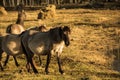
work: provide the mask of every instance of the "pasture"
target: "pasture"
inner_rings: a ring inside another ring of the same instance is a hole
[[[42,64],[40,67],[39,63],[38,56],[34,56],[34,61],[35,59],[36,66],[39,72],[39,74],[34,74],[32,70],[32,68],[30,73],[28,73],[26,67],[25,68],[26,63],[26,59],[24,55],[21,55],[17,57],[18,61],[20,65],[18,68],[15,66],[14,61],[12,57],[11,56],[8,65],[4,68],[4,72],[0,71],[0,80],[85,80],[119,80],[120,78],[120,27],[120,10],[103,10],[83,9],[62,9],[60,10],[56,10],[56,15],[55,19],[51,19],[43,20],[42,23],[46,24],[48,30],[49,29],[57,25],[66,25],[70,26],[71,30],[71,33],[70,38],[71,42],[70,46],[63,49],[63,52],[61,56],[63,69],[66,73],[63,75],[61,75],[58,70],[58,68],[57,61],[55,56],[52,56],[51,63],[50,61],[49,70],[50,72],[47,76],[44,71],[44,70],[46,62],[46,56],[41,56],[42,60]],[[5,32],[5,30],[8,24],[15,23],[17,18],[17,12],[15,11],[8,11],[8,15],[4,16],[0,15],[0,34],[6,33]],[[26,11],[27,17],[25,18],[27,18],[24,23],[26,29],[30,27],[39,25],[39,21],[37,19],[37,14],[39,13],[39,9],[35,11]],[[4,62],[6,56],[5,52],[3,55],[2,62]]]

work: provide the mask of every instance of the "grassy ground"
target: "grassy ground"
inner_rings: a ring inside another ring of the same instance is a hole
[[[12,56],[7,66],[5,67],[5,71],[3,72],[0,71],[0,80],[51,80],[80,80],[84,79],[93,80],[119,80],[120,78],[120,53],[119,55],[120,49],[120,42],[119,38],[120,38],[119,34],[120,28],[120,16],[119,10],[100,10],[80,9],[66,9],[68,10],[62,9],[64,10],[57,10],[57,14],[55,19],[51,19],[45,20],[42,23],[46,24],[47,28],[48,29],[57,25],[69,25],[72,31],[71,36],[70,34],[71,41],[71,45],[63,50],[63,52],[61,56],[63,68],[65,72],[65,75],[61,75],[58,71],[58,67],[57,62],[55,56],[52,56],[51,62],[49,67],[50,73],[49,75],[46,75],[44,71],[45,64],[46,60],[46,56],[42,56],[42,60],[43,62],[42,66],[39,66],[39,63],[38,58],[36,55],[34,58],[39,74],[34,74],[32,70],[31,69],[31,73],[27,72],[25,67],[26,61],[24,55],[21,55],[17,58],[20,65],[21,66],[17,68],[14,63]],[[8,25],[12,23],[15,23],[17,16],[17,12],[8,12],[8,16],[1,16],[0,14],[0,29],[1,34],[4,33],[7,26]],[[27,11],[27,19],[25,22],[25,28],[28,28],[32,26],[36,26],[40,24],[39,23],[37,19],[37,13],[40,11]],[[4,53],[2,61],[4,62],[5,58],[6,55]],[[22,70],[22,72],[19,71]]]

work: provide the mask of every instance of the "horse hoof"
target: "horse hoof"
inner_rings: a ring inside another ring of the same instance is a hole
[[[35,74],[39,74],[38,73],[37,69],[36,71],[34,71]]]
[[[6,65],[7,64],[2,65],[5,67]]]
[[[22,70],[19,70],[19,73],[22,73]]]
[[[62,73],[62,75],[65,75],[65,73]]]
[[[4,71],[3,67],[2,69],[1,67],[1,71]]]
[[[50,74],[48,73],[50,72],[46,71],[46,75]]]
[[[21,65],[17,64],[15,65],[18,67]]]
[[[64,75],[64,71],[60,71],[61,74]]]

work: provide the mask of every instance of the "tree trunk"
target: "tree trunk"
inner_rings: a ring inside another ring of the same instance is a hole
[[[11,1],[9,0],[8,5],[11,6]]]
[[[11,4],[14,8],[15,5],[14,2],[15,4],[14,0],[12,0],[11,3]]]
[[[3,0],[3,6],[6,6],[6,4],[5,0]]]
[[[60,4],[60,0],[57,0],[57,3]]]

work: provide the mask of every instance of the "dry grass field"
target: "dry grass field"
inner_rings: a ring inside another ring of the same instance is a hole
[[[70,37],[71,43],[69,47],[66,48],[65,47],[61,56],[63,68],[65,72],[65,75],[61,75],[58,71],[58,67],[56,59],[54,55],[53,54],[49,68],[50,72],[47,76],[44,71],[46,60],[46,56],[42,56],[41,55],[43,63],[40,67],[39,64],[38,58],[36,55],[34,58],[39,74],[34,74],[32,69],[30,73],[27,72],[25,67],[26,63],[26,59],[24,55],[21,55],[17,57],[20,67],[17,68],[14,63],[14,61],[12,57],[11,56],[8,64],[5,68],[3,72],[1,70],[0,73],[0,80],[120,80],[120,38],[119,34],[120,30],[120,10],[105,10],[75,9],[64,9],[60,10],[56,10],[56,15],[55,19],[50,19],[42,21],[42,23],[46,24],[47,28],[48,29],[52,27],[54,27],[58,25],[66,25],[70,26],[72,32],[71,33]],[[4,33],[7,26],[8,25],[12,23],[15,23],[17,16],[17,12],[13,11],[8,11],[8,15],[4,16],[0,15],[0,33],[2,34]],[[35,11],[26,11],[27,15],[27,19],[25,22],[25,27],[26,29],[30,27],[39,25],[37,18],[37,15],[39,11]],[[5,52],[3,56],[2,62],[4,62],[6,56]],[[20,70],[22,70],[21,74]]]

